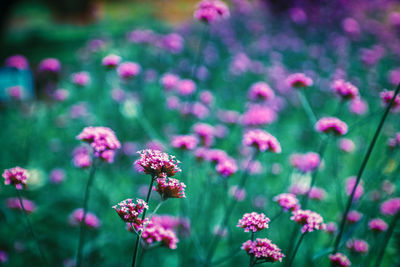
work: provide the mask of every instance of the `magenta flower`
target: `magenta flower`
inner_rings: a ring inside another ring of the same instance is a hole
[[[215,130],[214,127],[208,124],[204,123],[196,123],[193,127],[193,132],[198,136],[199,136],[201,142],[204,146],[209,147],[213,144],[214,140],[214,134]]]
[[[281,249],[276,245],[271,242],[272,241],[266,238],[262,239],[258,238],[254,241],[249,240],[243,243],[241,249],[245,250],[246,251],[248,255],[253,256],[257,259],[263,260],[267,262],[274,262],[279,261],[281,262],[283,257],[285,257],[285,256],[282,252],[281,254]]]
[[[228,124],[235,124],[239,121],[240,117],[240,113],[236,111],[230,110],[222,110],[218,111],[217,115],[220,121],[225,123]]]
[[[89,149],[85,146],[81,146],[76,148],[75,148],[73,152],[73,163],[75,167],[82,168],[87,168],[91,166],[92,162]]]
[[[368,225],[369,229],[373,231],[374,232],[378,233],[386,231],[388,227],[387,223],[381,219],[377,218],[369,221]]]
[[[299,154],[295,153],[290,156],[290,164],[301,172],[305,173],[314,171],[315,170],[319,167],[320,163],[320,158],[319,154],[313,152],[309,152],[304,154]]]
[[[400,208],[400,198],[392,198],[386,201],[381,204],[380,210],[383,215],[391,216],[395,215],[399,212]]]
[[[240,186],[235,185],[230,187],[229,192],[230,196],[232,196],[236,201],[240,202],[244,200],[246,196],[246,192],[245,189],[238,187]]]
[[[323,222],[323,218],[317,213],[313,212],[309,210],[302,210],[298,209],[300,210],[295,211],[292,213],[292,217],[290,219],[303,226],[301,230],[303,234],[307,232],[312,232],[315,230],[322,230],[326,227],[324,223]]]
[[[385,104],[385,106],[389,105],[389,104],[392,99],[394,95],[394,91],[390,91],[384,90],[384,91],[380,93],[381,100],[384,106]],[[395,111],[399,111],[400,109],[400,95],[397,95],[392,106],[392,110]]]
[[[334,117],[324,117],[317,121],[315,125],[315,129],[319,132],[324,133],[331,133],[337,136],[345,135],[348,131],[348,127],[346,123]]]
[[[150,174],[155,177],[163,178],[166,174],[166,176],[171,177],[175,175],[176,173],[182,170],[177,166],[181,161],[176,160],[174,156],[169,155],[166,153],[156,150],[147,149],[147,150],[138,151],[137,153],[141,156],[139,159],[135,161],[134,165],[137,167],[138,171],[143,172],[146,174]]]
[[[51,171],[49,177],[50,175],[50,181],[55,184],[57,184],[63,182],[65,179],[66,173],[65,175],[65,170],[61,168],[56,168]]]
[[[60,72],[61,68],[61,64],[59,60],[54,58],[46,58],[39,63],[38,70],[40,72],[56,73]]]
[[[167,229],[152,220],[147,224],[142,233],[142,239],[146,244],[150,246],[151,245],[158,242],[162,245],[171,249],[175,249],[177,248],[177,244],[179,241],[175,233],[172,229]],[[131,226],[129,224],[128,228],[129,230]]]
[[[334,93],[338,96],[344,100],[352,100],[358,98],[359,94],[359,89],[349,82],[347,82],[341,79],[334,81],[331,87]]]
[[[24,89],[22,86],[13,86],[6,89],[7,93],[12,99],[17,100],[17,101],[22,99],[24,95],[25,90]]]
[[[89,73],[85,71],[81,71],[83,72],[77,72],[72,74],[71,76],[72,82],[76,85],[81,86],[79,87],[84,87],[88,85],[91,81],[91,79]]]
[[[162,48],[172,53],[172,54],[176,54],[181,53],[184,47],[184,40],[182,36],[176,33],[171,33],[162,37],[160,41],[161,45]]]
[[[68,100],[68,98],[70,94],[68,90],[64,89],[58,89],[54,91],[53,96],[54,100],[61,102],[65,101],[67,98]]]
[[[298,210],[300,207],[299,202],[295,195],[290,193],[283,193],[274,197],[273,200],[277,202],[279,206],[281,206],[285,212],[289,210],[293,212],[294,211]]]
[[[349,197],[351,195],[352,191],[354,188],[356,181],[357,178],[354,176],[350,176],[352,177],[348,177],[346,181],[346,193]],[[361,181],[358,185],[355,191],[353,200],[356,201],[363,195],[364,189]]]
[[[193,94],[196,90],[196,85],[194,81],[189,79],[182,79],[184,80],[180,80],[177,84],[177,91],[178,91],[180,95],[185,96]]]
[[[190,220],[187,218],[178,217],[169,215],[158,215],[156,214],[152,217],[151,222],[161,225],[162,227],[166,229],[170,229],[176,231],[181,234],[188,236],[190,232],[191,225],[190,224]]]
[[[313,85],[313,80],[305,75],[304,73],[295,73],[290,75],[289,75],[286,80],[287,85],[294,88],[304,88],[309,87]]]
[[[180,135],[182,136],[177,136],[173,137],[172,142],[172,147],[181,149],[186,150],[191,150],[195,149],[198,143],[198,140],[196,136],[190,135]]]
[[[82,222],[84,214],[84,212],[82,208],[80,208],[73,211],[69,218],[69,221],[70,225],[74,226],[78,226]],[[101,225],[100,221],[95,214],[91,213],[92,212],[87,212],[85,218],[85,223],[87,227],[92,228],[97,228]]]
[[[206,105],[209,106],[213,103],[214,99],[214,97],[212,93],[213,92],[211,92],[207,90],[201,92],[199,97],[201,102]]]
[[[400,148],[400,131],[399,133],[395,133],[397,134],[392,138],[389,139],[388,143],[389,147],[393,149],[393,148],[398,147]]]
[[[265,100],[263,101],[272,100],[275,96],[274,91],[270,88],[268,84],[264,82],[255,82],[250,88],[248,94],[249,99],[254,101],[257,100]]]
[[[160,82],[163,87],[165,91],[171,91],[176,89],[178,85],[180,79],[177,75],[169,73],[165,73],[161,78]]]
[[[226,178],[231,176],[238,171],[238,167],[235,161],[235,160],[229,157],[226,157],[226,158],[218,162],[217,166],[216,164],[216,169],[218,173],[222,176]]]
[[[355,148],[355,145],[353,141],[349,139],[345,138],[342,138],[339,142],[339,146],[340,150],[345,151],[343,152],[349,153],[353,152]]]
[[[117,55],[113,54],[110,54],[106,56],[102,59],[102,65],[106,67],[107,68],[113,69],[117,67],[121,60],[121,57]]]
[[[132,224],[136,231],[141,231],[145,225],[146,224],[148,223],[148,219],[146,218],[143,220],[138,217],[143,213],[145,209],[148,209],[148,205],[144,200],[140,199],[136,199],[136,203],[133,199],[127,199],[123,201],[122,201],[116,205],[115,205],[111,208],[114,208],[117,213],[124,222]]]
[[[24,70],[29,68],[29,64],[27,59],[22,55],[15,55],[8,57],[5,61],[5,65],[8,67],[12,67],[16,68],[20,70]]]
[[[194,18],[197,20],[207,23],[212,23],[212,22],[220,20],[229,18],[230,14],[229,10],[226,4],[223,2],[219,0],[203,0],[199,3],[198,3],[196,11],[194,13]]]
[[[346,244],[347,248],[352,251],[357,253],[364,254],[368,252],[369,248],[369,246],[367,242],[363,240],[357,239],[352,239],[354,240],[349,240]]]
[[[332,234],[336,233],[337,229],[337,224],[334,222],[330,222],[326,224],[326,229],[324,230],[330,234]]]
[[[354,211],[350,211],[347,216],[347,220],[349,224],[353,224],[359,221],[362,217],[363,216],[362,213],[352,210]]]
[[[4,170],[3,174],[2,175],[5,180],[5,185],[10,185],[10,184],[16,187],[16,189],[21,190],[26,187],[26,183],[28,178],[29,178],[29,174],[27,170],[17,166],[16,167]]]
[[[22,210],[22,207],[20,202],[18,198],[8,198],[7,201],[7,207],[10,209],[18,210]],[[22,198],[22,200],[23,206],[27,213],[32,213],[36,208],[36,206],[34,202],[29,200],[25,198]]]
[[[250,213],[245,213],[241,219],[239,221],[237,227],[243,228],[245,232],[256,232],[260,231],[269,227],[268,223],[270,222],[270,218],[266,217],[264,213],[259,213],[261,214],[254,212]]]
[[[157,186],[152,189],[155,189],[153,190],[158,192],[163,200],[165,200],[169,198],[185,198],[185,191],[186,185],[178,180],[173,178],[163,177],[165,178],[157,178],[156,180]]]
[[[260,126],[270,124],[277,120],[277,115],[275,111],[269,107],[257,105],[251,105],[246,112],[242,115],[241,120],[242,124],[245,126]]]
[[[325,199],[327,194],[325,190],[321,188],[315,187],[315,186],[311,188],[308,195],[308,198],[315,200],[321,200]]]
[[[258,151],[262,152],[266,151],[270,151],[274,153],[281,153],[281,147],[279,141],[273,136],[267,132],[263,130],[257,129],[253,130],[250,130],[245,133],[242,141],[243,145],[247,146],[251,146],[255,147]]]
[[[121,147],[120,143],[116,137],[114,132],[110,128],[104,127],[85,127],[81,133],[76,137],[77,139],[90,144],[94,152],[94,156],[102,159],[109,163],[113,163],[115,150]]]
[[[348,267],[352,264],[351,263],[347,257],[343,254],[341,253],[338,253],[329,255],[329,258],[332,264],[332,267]]]
[[[141,73],[141,68],[139,64],[132,62],[124,62],[118,66],[117,71],[119,77],[125,79],[129,79],[134,78],[139,75],[140,71]]]
[[[357,115],[363,115],[367,113],[368,111],[368,103],[360,98],[358,97],[354,99],[350,102],[349,108],[350,112],[351,112]]]

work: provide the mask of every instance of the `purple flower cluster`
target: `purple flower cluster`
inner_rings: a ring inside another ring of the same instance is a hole
[[[281,249],[276,245],[272,243],[269,239],[265,238],[261,239],[262,238],[258,238],[254,241],[249,240],[243,243],[241,248],[247,252],[247,254],[253,256],[258,259],[264,260],[267,262],[274,262],[279,261],[281,262],[283,257],[285,257],[285,256],[282,252],[281,254]]]
[[[138,170],[138,171],[143,172],[146,174],[149,174],[155,177],[163,178],[164,176],[171,177],[175,175],[176,173],[182,170],[178,167],[179,161],[175,159],[175,156],[172,156],[158,150],[147,149],[147,150],[138,151],[137,153],[140,155],[140,159],[136,160],[134,164]]]
[[[253,212],[251,213],[245,213],[241,219],[239,221],[237,227],[243,228],[245,232],[257,232],[269,227],[268,224],[271,220],[267,217],[266,217],[264,213],[259,213]]]
[[[5,184],[8,185],[12,185],[16,187],[16,189],[20,190],[24,188],[26,185],[27,179],[29,178],[29,174],[27,170],[17,166],[17,167],[12,168],[4,170],[4,171],[2,175],[5,180]]]

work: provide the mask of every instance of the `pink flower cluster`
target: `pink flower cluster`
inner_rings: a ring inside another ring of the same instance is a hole
[[[181,217],[177,217],[169,215],[159,215],[155,214],[152,218],[152,222],[160,225],[166,229],[171,229],[180,233],[183,235],[189,235],[191,226],[190,224],[190,220],[186,218]]]
[[[250,87],[248,95],[249,99],[254,101],[257,100],[263,100],[265,101],[272,100],[275,96],[274,92],[267,83],[263,82],[256,82]]]
[[[349,197],[350,196],[354,188],[356,181],[357,178],[354,176],[347,178],[346,183],[346,193]],[[363,195],[364,189],[361,181],[358,185],[355,191],[353,200],[356,201]]]
[[[268,107],[260,105],[251,105],[246,112],[242,115],[241,120],[242,124],[246,126],[260,126],[270,124],[274,122],[277,118],[277,116],[276,112],[272,109]]]
[[[343,152],[349,153],[353,152],[355,148],[355,145],[353,141],[349,139],[345,138],[342,138],[339,142],[339,146],[340,150],[345,151]]]
[[[4,170],[3,174],[2,175],[5,180],[5,185],[13,185],[19,190],[23,189],[26,185],[27,179],[29,178],[29,174],[27,170],[17,166],[17,167],[12,168]]]
[[[289,75],[286,80],[287,85],[294,88],[302,88],[309,87],[313,85],[313,80],[305,75],[304,73],[295,73],[290,75]]]
[[[174,231],[171,229],[166,228],[161,225],[157,223],[154,223],[152,219],[146,226],[143,231],[141,236],[143,240],[146,244],[151,245],[156,242],[160,242],[162,245],[167,247],[171,249],[175,249],[177,248],[177,244],[179,241]]]
[[[351,100],[355,99],[359,97],[359,92],[358,88],[349,82],[347,82],[341,79],[334,81],[331,88],[332,88],[333,92],[344,100]]]
[[[135,77],[138,76],[141,71],[141,68],[139,64],[132,62],[125,62],[121,64],[120,64],[117,69],[117,72],[120,78],[126,79],[130,79]]]
[[[301,154],[295,153],[290,156],[290,161],[291,165],[300,171],[304,173],[311,172],[315,170],[319,167],[320,163],[320,158],[319,154],[312,152],[307,152],[309,153]]]
[[[381,91],[380,95],[382,102],[385,106],[389,105],[394,96],[394,91],[388,91],[386,90],[382,92]],[[399,111],[400,109],[400,95],[397,95],[392,106],[392,110],[397,111]]]
[[[174,74],[170,73],[165,73],[161,78],[160,82],[163,87],[165,91],[171,91],[176,89],[180,79],[180,77]]]
[[[20,202],[18,198],[8,198],[7,201],[7,207],[10,209],[22,210],[22,207]],[[25,198],[22,198],[22,202],[23,206],[27,213],[32,213],[36,208],[36,207],[35,203]]]
[[[216,169],[219,174],[226,178],[227,177],[231,176],[238,171],[238,167],[235,160],[228,156],[224,159],[219,161],[217,165],[216,164]]]
[[[395,137],[391,138],[390,138],[388,143],[390,148],[392,148],[399,147],[400,149],[400,132],[398,133],[396,133]]]
[[[310,199],[318,200],[322,200],[325,199],[327,194],[325,190],[321,188],[314,186],[309,190],[308,197]]]
[[[69,218],[69,221],[70,225],[74,226],[78,226],[82,222],[84,214],[84,210],[81,208],[80,208],[73,211]],[[85,219],[85,225],[91,228],[98,228],[100,225],[101,224],[99,219],[98,219],[96,215],[90,212],[86,212]]]
[[[39,63],[38,70],[40,72],[56,73],[60,72],[61,68],[61,64],[59,60],[54,58],[46,58]]]
[[[321,230],[325,229],[326,226],[323,222],[323,218],[317,213],[313,212],[309,210],[297,210],[292,213],[292,217],[290,219],[303,226],[301,230],[302,233],[311,232],[315,230]]]
[[[387,223],[381,219],[377,218],[369,221],[368,226],[372,231],[377,233],[386,231],[388,227]]]
[[[102,59],[102,65],[106,67],[107,68],[113,69],[117,67],[121,60],[121,57],[117,55],[113,54],[110,54],[106,56]]]
[[[347,248],[352,251],[363,254],[368,252],[369,248],[369,246],[367,242],[363,240],[357,239],[352,239],[354,240],[349,240],[346,244]]]
[[[285,212],[289,210],[293,212],[294,211],[298,210],[300,207],[299,202],[295,195],[291,193],[283,193],[274,197],[273,200],[277,202],[279,206],[281,206]]]
[[[348,127],[346,123],[335,117],[324,117],[317,121],[315,125],[315,129],[319,132],[326,133],[331,133],[337,136],[345,135],[348,131]]]
[[[66,173],[65,175],[65,170],[61,168],[54,168],[50,173],[49,178],[50,176],[50,181],[55,184],[58,184],[64,181],[65,179]]]
[[[382,214],[390,216],[395,215],[400,211],[400,198],[392,198],[382,203],[380,209]]]
[[[359,221],[362,217],[363,216],[362,213],[361,213],[357,211],[353,210],[348,213],[347,218],[348,223],[353,224]]]
[[[282,252],[281,254],[281,249],[276,245],[272,243],[269,239],[265,238],[261,239],[262,238],[258,238],[254,241],[249,240],[243,243],[241,249],[246,250],[247,254],[253,256],[258,259],[263,260],[267,262],[274,262],[279,261],[281,262],[283,257],[285,257],[285,256]]]
[[[114,132],[110,128],[104,127],[85,127],[81,133],[77,137],[77,139],[90,144],[94,151],[94,156],[98,157],[104,160],[109,163],[113,163],[115,152],[115,150],[121,147],[120,143],[116,137]]]
[[[172,142],[172,147],[181,149],[186,150],[191,150],[195,149],[198,143],[198,140],[196,136],[190,135],[179,135],[181,136],[177,136],[173,137]]]
[[[259,129],[254,129],[256,130],[250,130],[245,133],[242,141],[243,145],[247,146],[251,146],[255,147],[258,151],[262,152],[266,151],[270,151],[274,153],[281,153],[281,147],[279,141],[273,136],[267,132],[263,130]]]
[[[254,212],[250,213],[245,213],[241,219],[239,221],[237,227],[243,228],[245,232],[249,232],[249,231],[253,232],[257,232],[269,227],[268,224],[271,220],[267,217],[266,217],[264,213],[259,213],[261,214]]]
[[[226,4],[223,2],[219,0],[203,0],[197,5],[197,9],[194,13],[194,18],[197,20],[207,23],[211,23],[215,21],[223,19],[227,19],[230,15],[229,10]]]
[[[185,198],[185,191],[186,185],[178,180],[173,178],[163,177],[165,178],[157,178],[156,183],[157,181],[157,186],[153,189],[156,191],[160,194],[162,199],[165,200],[169,198]]]
[[[90,165],[91,167],[92,162],[90,154],[89,148],[85,146],[78,146],[80,147],[76,147],[73,152],[73,163],[75,167],[82,168],[88,168]]]
[[[215,131],[214,127],[208,124],[204,123],[197,123],[193,126],[193,130],[196,135],[200,138],[201,144],[207,147],[209,147],[213,144]]]
[[[72,74],[71,77],[73,83],[79,86],[83,87],[88,85],[91,81],[91,79],[89,73],[85,71],[81,71],[83,72],[77,72]]]
[[[113,206],[113,207],[123,221],[127,223],[131,223],[137,232],[138,231],[143,230],[144,225],[148,222],[148,218],[143,220],[138,217],[143,213],[145,209],[149,209],[147,204],[144,200],[140,199],[136,199],[136,202],[133,201],[133,199],[127,199],[123,201],[122,201],[116,205]]]
[[[147,149],[147,150],[138,151],[137,153],[140,155],[140,159],[136,160],[134,164],[140,172],[144,172],[145,174],[149,174],[153,176],[163,178],[166,174],[166,176],[171,177],[175,175],[176,173],[182,170],[177,166],[181,161],[176,160],[175,156],[172,156],[158,150]]]
[[[329,255],[329,258],[331,262],[333,267],[348,267],[352,264],[351,263],[347,257],[344,254],[340,253],[335,253],[337,254]]]
[[[8,57],[5,62],[5,65],[8,67],[12,67],[16,68],[20,70],[24,70],[29,68],[29,64],[27,59],[22,55],[14,55],[9,57]]]
[[[177,82],[177,90],[180,95],[185,96],[193,94],[196,90],[196,85],[194,81],[189,79],[184,79]]]

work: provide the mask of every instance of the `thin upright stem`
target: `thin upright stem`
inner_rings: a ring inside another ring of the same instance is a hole
[[[379,267],[381,264],[386,248],[393,233],[396,225],[398,221],[400,218],[400,212],[397,212],[390,225],[388,230],[385,235],[384,239],[383,244],[380,251],[375,264],[375,267]]]
[[[135,247],[134,254],[133,254],[132,267],[135,267],[136,266],[136,262],[138,255],[139,249],[139,245],[141,238],[141,234],[137,236]],[[152,177],[151,180],[150,184],[146,198],[146,203],[148,204],[152,190],[155,178],[156,177]],[[145,218],[146,212],[148,210],[144,209],[141,219],[142,220],[146,219]]]
[[[400,90],[400,83],[397,87],[395,92],[381,119],[373,138],[369,146],[366,154],[362,162],[361,166],[357,175],[356,182],[353,188],[350,196],[348,200],[345,212],[342,218],[338,234],[335,241],[333,254],[337,252],[343,233],[346,222],[346,219],[351,207],[354,197],[356,189],[361,180],[362,175],[367,164],[373,149],[387,117],[394,103],[394,101]]]
[[[43,251],[42,250],[38,240],[34,232],[33,227],[28,216],[28,214],[24,206],[22,197],[20,192],[17,188],[16,190],[18,199],[19,199],[20,205],[21,207],[27,222],[28,228],[31,233],[32,236],[35,241],[37,247],[42,260],[45,266],[48,266],[48,263],[45,256]]]
[[[204,28],[202,36],[200,40],[200,41],[196,55],[195,59],[195,63],[192,69],[191,74],[191,78],[192,80],[195,76],[200,63],[201,56],[207,44],[210,34],[210,27],[209,25],[205,25],[205,30]]]
[[[249,267],[252,267],[254,264],[254,256],[253,254],[248,258],[250,258],[249,263]],[[254,232],[252,232],[251,235],[251,241],[254,241]]]
[[[80,232],[79,239],[77,256],[76,265],[77,267],[81,267],[82,265],[83,248],[84,244],[85,234],[86,227],[85,227],[88,202],[90,191],[91,186],[93,182],[95,175],[97,161],[95,158],[92,165],[90,170],[89,177],[86,187],[84,198],[83,209],[83,215],[82,219],[80,223]]]
[[[313,127],[317,121],[317,118],[312,109],[307,99],[301,91],[297,90],[298,96],[300,100],[304,110],[305,111],[310,122]]]
[[[303,233],[300,237],[297,243],[294,251],[292,256],[291,257],[289,262],[287,266],[287,267],[291,267],[296,255],[302,241],[306,233]]]

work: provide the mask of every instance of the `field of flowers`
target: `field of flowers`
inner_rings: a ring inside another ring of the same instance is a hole
[[[0,165],[4,183],[0,188],[0,266],[251,266],[400,266],[400,198],[399,193],[400,157],[400,4],[390,0],[356,1],[314,5],[312,1],[288,1],[292,6],[284,7],[273,1],[234,0],[227,4],[219,0],[201,0],[193,9],[193,20],[173,27],[161,24],[157,27],[135,26],[122,37],[89,39],[78,51],[69,52],[80,59],[74,64],[64,64],[60,59],[45,57],[39,62],[30,62],[30,55],[17,51],[5,59],[3,70],[8,72],[9,81],[0,93]],[[28,87],[32,78],[35,86]]]

